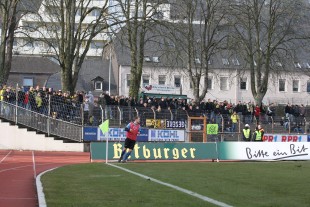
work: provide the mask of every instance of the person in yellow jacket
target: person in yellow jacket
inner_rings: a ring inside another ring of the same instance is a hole
[[[243,128],[242,133],[243,141],[251,141],[251,130],[249,125],[247,124],[246,123],[244,130]]]
[[[258,125],[253,135],[253,141],[261,142],[263,141],[264,131],[264,130],[261,125]]]
[[[5,87],[0,86],[0,101],[3,101],[3,95],[6,89],[5,88]]]
[[[231,132],[236,132],[238,121],[239,123],[239,117],[236,112],[237,111],[234,111],[230,118],[231,118],[231,123],[232,129],[231,127]]]
[[[38,113],[41,113],[42,111],[42,105],[43,101],[42,100],[41,93],[39,92],[36,97],[35,99],[36,103],[36,108]]]

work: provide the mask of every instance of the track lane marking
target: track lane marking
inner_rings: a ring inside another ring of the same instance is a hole
[[[36,173],[36,166],[34,154],[34,151],[32,151],[32,158],[33,168],[34,178],[35,180],[37,176]]]
[[[5,157],[4,157],[0,160],[0,164],[1,163],[11,154],[12,150],[8,152]]]

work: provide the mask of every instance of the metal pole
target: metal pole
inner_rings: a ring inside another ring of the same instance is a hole
[[[15,90],[16,96],[16,103],[15,103],[16,105],[15,108],[16,106],[15,111],[16,109],[15,114],[15,123],[17,126],[18,120],[18,82],[16,85],[16,92]]]
[[[109,64],[109,83],[108,86],[109,84],[108,92],[109,90],[109,95],[111,95],[111,76],[112,62],[112,47],[110,44],[110,55],[109,59],[110,57]]]
[[[49,94],[48,108],[47,123],[47,128],[48,136],[50,136],[50,123],[52,122],[50,120],[51,116],[50,118],[51,114],[51,95]]]
[[[81,125],[82,137],[81,138],[82,140],[79,141],[82,142],[80,141],[84,140],[84,130],[83,132],[84,128],[84,112],[83,107],[84,103],[82,103],[81,106],[81,121],[82,127]]]

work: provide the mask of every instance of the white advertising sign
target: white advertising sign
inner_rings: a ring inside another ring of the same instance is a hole
[[[168,130],[164,129],[162,130],[153,129],[149,129],[149,141],[177,141],[177,142],[181,141],[185,141],[185,131],[183,130]]]
[[[292,142],[290,143],[278,142],[232,142],[230,143],[221,143],[220,149],[221,159],[238,160],[310,160],[310,142]]]

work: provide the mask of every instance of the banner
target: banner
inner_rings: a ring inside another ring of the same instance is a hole
[[[217,157],[215,143],[150,143],[138,142],[135,146],[130,158],[132,160],[193,160],[197,160],[216,159]],[[102,142],[91,142],[91,160],[104,160],[106,156],[106,143]],[[118,160],[122,152],[123,147],[123,143],[109,143],[108,160]]]
[[[151,93],[164,94],[178,94],[180,93],[180,89],[173,86],[165,85],[158,85],[152,84],[154,85],[148,85],[144,86],[143,91],[147,93]]]
[[[141,142],[136,143],[131,159],[146,160],[202,160],[211,159],[228,160],[249,161],[292,160],[310,160],[310,142],[296,142],[292,143],[282,142],[274,142],[270,143],[264,142],[231,142],[209,143],[165,143],[161,142],[157,143]],[[105,156],[106,142],[91,142],[91,160],[104,160]],[[109,148],[108,155],[108,160],[116,160],[120,157],[124,143],[120,142],[110,142],[108,148]]]
[[[220,160],[310,160],[310,143],[308,142],[283,143],[276,142],[272,143],[262,142],[222,142],[219,146],[219,156]]]
[[[96,127],[84,127],[83,130],[83,135],[84,139],[82,140],[87,141],[97,141],[98,137],[98,128]]]
[[[98,127],[98,141],[105,141],[108,136],[110,142],[111,141],[124,141],[126,138],[126,131],[123,129],[125,128],[109,128],[109,132],[105,134],[104,135]],[[140,131],[140,135],[138,135],[137,140],[138,141],[148,141],[148,129],[142,128]]]
[[[163,129],[166,128],[166,120],[162,119],[146,119],[146,127],[157,128]]]
[[[218,124],[207,124],[207,134],[210,135],[217,135],[218,133]]]
[[[161,130],[153,129],[149,129],[148,134],[148,140],[151,141],[167,141],[184,142],[185,140],[185,131],[183,130],[169,130],[165,129]]]
[[[169,128],[176,129],[174,128],[178,129],[176,128],[180,129],[184,129],[186,127],[185,122],[186,121],[178,121],[170,120],[166,120],[166,128]]]
[[[263,141],[266,142],[308,142],[308,138],[307,135],[288,135],[272,134],[266,134],[265,136],[264,134]]]

